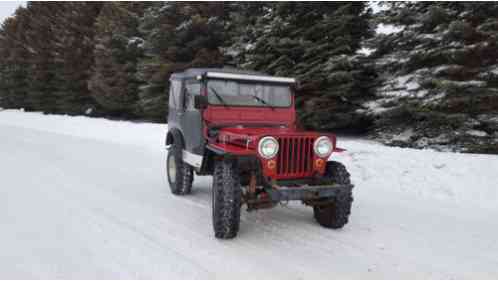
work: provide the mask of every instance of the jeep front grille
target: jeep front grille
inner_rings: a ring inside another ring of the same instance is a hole
[[[313,172],[313,154],[314,156],[313,145],[316,138],[310,137],[294,137],[278,137],[279,146],[280,148],[277,157],[277,178],[281,179],[294,178],[302,178],[311,176]]]

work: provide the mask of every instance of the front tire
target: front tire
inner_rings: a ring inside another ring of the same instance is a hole
[[[183,149],[179,144],[175,142],[169,150],[167,157],[167,173],[169,185],[172,193],[176,195],[183,195],[190,194],[191,192],[193,180],[193,168],[189,165],[183,161],[182,155]]]
[[[335,197],[326,199],[329,203],[322,205],[318,205],[313,207],[315,220],[321,225],[327,228],[337,229],[341,228],[348,223],[349,216],[351,212],[351,208],[353,200],[352,188],[341,190]],[[326,172],[324,176],[326,181],[333,184],[351,184],[350,175],[347,171],[344,165],[338,162],[332,162],[327,162]]]
[[[215,163],[213,178],[212,195],[212,215],[215,237],[221,239],[230,239],[235,237],[238,233],[240,222],[241,199],[242,195],[239,175],[235,161],[221,160]]]

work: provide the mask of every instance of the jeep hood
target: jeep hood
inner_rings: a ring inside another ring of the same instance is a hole
[[[220,143],[242,146],[255,149],[260,138],[267,136],[272,136],[277,138],[284,137],[311,137],[316,138],[325,135],[330,137],[333,143],[335,143],[335,136],[331,134],[326,134],[310,131],[297,130],[293,128],[281,127],[254,127],[234,126],[232,127],[224,127],[219,130],[217,138],[217,142]]]

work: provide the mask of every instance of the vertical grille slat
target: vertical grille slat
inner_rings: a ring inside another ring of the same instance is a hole
[[[309,170],[308,169],[308,164],[307,164],[309,160],[309,152],[307,148],[308,148],[308,139],[307,137],[304,141],[304,153],[305,157],[303,165],[304,172],[305,171]]]
[[[308,156],[309,158],[307,164],[307,170],[311,170],[312,168],[312,158],[313,148],[313,144],[314,140],[310,138],[308,140]]]
[[[308,177],[312,175],[313,159],[313,147],[314,138],[310,137],[279,137],[278,141],[280,148],[279,154],[277,157],[277,178],[283,179],[290,178]]]
[[[301,142],[301,160],[299,164],[300,172],[303,173],[306,171],[304,165],[306,165],[306,139],[302,139]]]
[[[297,165],[297,173],[301,173],[303,172],[302,165],[302,161],[304,157],[302,147],[303,149],[302,140],[303,139],[299,139],[297,140],[298,144],[298,147],[297,145],[298,151],[297,149],[298,154]]]
[[[307,158],[306,165],[306,170],[310,170],[311,168],[311,161],[312,157],[311,156],[312,150],[311,148],[312,142],[310,138],[307,138],[306,148],[307,154],[308,160]]]
[[[284,161],[285,168],[284,173],[287,174],[289,173],[289,153],[290,155],[289,146],[289,139],[285,138],[285,163]]]
[[[282,155],[284,154],[280,153],[279,153],[277,157],[277,163],[280,163],[277,166],[277,173],[280,174],[281,172],[281,165],[280,165],[282,162]],[[278,139],[279,148],[283,148],[282,141],[281,139]]]
[[[290,167],[289,172],[290,174],[294,174],[295,172],[295,159],[296,155],[295,150],[295,140],[296,139],[292,138],[290,140],[290,150],[289,157],[290,157],[289,161],[289,165]]]

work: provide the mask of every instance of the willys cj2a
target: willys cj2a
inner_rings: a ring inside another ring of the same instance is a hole
[[[327,228],[341,228],[347,223],[353,199],[349,173],[341,163],[327,160],[342,150],[336,147],[336,135],[300,130],[296,124],[294,90],[296,82],[294,78],[275,77],[253,72],[222,69],[189,69],[181,73],[172,73],[169,99],[168,130],[166,144],[168,149],[167,164],[167,175],[172,194],[185,195],[191,192],[194,175],[212,175],[212,217],[215,236],[223,239],[234,238],[239,230],[241,205],[245,204],[248,210],[274,207],[280,202],[298,200],[313,208],[314,217],[318,223]]]

